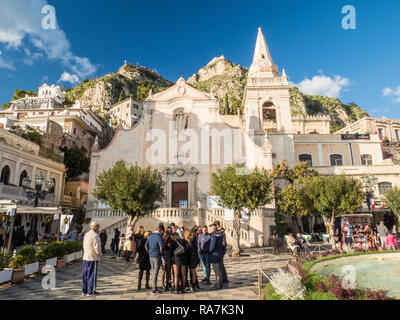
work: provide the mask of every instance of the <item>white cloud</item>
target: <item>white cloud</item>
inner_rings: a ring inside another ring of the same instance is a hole
[[[338,75],[331,77],[322,74],[320,75],[316,75],[309,79],[307,78],[298,83],[297,85],[300,90],[301,91],[307,94],[319,95],[333,97],[338,98],[343,90],[344,91],[347,86],[349,86],[350,82],[348,78],[344,78]]]
[[[51,60],[60,60],[64,66],[68,67],[82,78],[92,74],[96,71],[96,66],[91,63],[86,57],[80,57],[73,54],[71,49],[71,45],[64,31],[59,28],[61,27],[57,24],[55,29],[46,30],[42,28],[42,20],[46,15],[41,13],[43,6],[48,5],[47,0],[26,0],[22,1],[8,0],[2,0],[2,9],[0,12],[0,43],[6,44],[7,50],[19,49],[28,41],[38,52],[28,55],[24,62],[28,64],[33,63],[38,56],[33,56],[36,54],[41,54]]]
[[[74,74],[71,74],[67,72],[63,72],[58,82],[70,82],[72,84],[78,83],[80,81],[78,76]]]
[[[15,70],[15,66],[11,62],[7,61],[0,57],[0,68],[2,68],[10,70]]]
[[[392,94],[393,90],[390,88],[385,88],[382,90],[382,94],[385,96],[389,96],[388,95]]]
[[[396,87],[398,88],[392,88],[394,89],[387,87],[389,88],[384,88],[382,91],[383,96],[391,96],[393,97],[395,102],[398,103],[400,103],[400,86]]]

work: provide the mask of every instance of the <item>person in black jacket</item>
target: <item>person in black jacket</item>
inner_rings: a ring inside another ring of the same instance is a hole
[[[223,275],[223,283],[225,283],[229,282],[226,270],[224,263],[224,257],[226,253],[227,249],[227,245],[226,238],[225,230],[221,225],[219,221],[215,221],[215,224],[217,228],[217,230],[222,232],[222,230],[224,234],[222,244],[222,250],[221,263],[221,267]]]
[[[195,231],[192,230],[185,233],[185,239],[188,243],[189,245],[188,266],[190,271],[191,287],[191,291],[197,291],[199,288],[198,278],[197,276],[196,269],[200,261],[200,260],[198,252],[197,239]]]
[[[145,244],[149,235],[151,234],[151,231],[146,231],[143,236],[139,234],[136,234],[136,239],[138,239],[137,249],[138,257],[139,269],[138,290],[141,290],[141,282],[143,277],[143,273],[146,272],[146,284],[145,289],[150,289],[149,283],[151,266],[148,252],[145,248]]]
[[[189,251],[188,245],[185,239],[181,239],[178,233],[174,232],[171,236],[171,252],[173,256],[174,285],[174,290],[172,293],[176,294],[185,293],[185,286],[187,278],[186,275],[187,255],[188,249]]]
[[[226,233],[222,230],[218,230],[215,224],[208,226],[211,233],[211,238],[209,250],[210,257],[210,261],[213,267],[214,272],[216,277],[216,283],[214,287],[211,288],[214,290],[218,290],[222,288],[223,280],[223,273],[221,263],[222,259],[223,245],[223,239]]]

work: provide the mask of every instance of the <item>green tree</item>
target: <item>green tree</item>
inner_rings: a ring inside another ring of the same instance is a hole
[[[400,188],[396,186],[392,189],[393,188],[386,190],[386,191],[383,196],[383,200],[386,205],[399,217],[400,217]]]
[[[158,208],[157,202],[164,200],[164,183],[162,175],[158,170],[152,170],[150,167],[142,168],[136,164],[133,166],[127,167],[124,161],[119,161],[111,168],[102,172],[96,179],[96,186],[94,194],[97,199],[103,202],[107,202],[113,210],[122,210],[128,217],[127,226],[133,228],[140,216],[146,215]]]
[[[272,176],[276,179],[283,179],[286,185],[284,189],[277,188],[277,192],[275,194],[277,209],[282,212],[289,215],[295,227],[295,232],[304,232],[304,228],[302,222],[301,217],[313,214],[312,208],[309,204],[310,200],[304,193],[302,189],[302,183],[306,177],[317,176],[318,172],[308,167],[307,162],[299,162],[292,168],[288,167],[286,160],[281,160],[280,164],[272,169]]]
[[[228,94],[225,94],[223,107],[222,112],[222,114],[226,115],[230,114],[230,110],[229,103]]]
[[[143,84],[145,83],[138,85],[136,95],[138,100],[143,101],[148,97],[151,86],[148,84]]]
[[[352,213],[357,210],[361,206],[363,199],[362,184],[358,179],[347,177],[344,175],[332,175],[330,176],[316,176],[305,179],[303,186],[303,191],[311,201],[313,207],[322,217],[326,226],[328,227],[331,238],[332,248],[335,248],[334,229],[334,224],[336,217],[345,214]]]
[[[273,198],[273,179],[268,170],[256,168],[248,172],[243,172],[243,168],[235,166],[229,166],[224,169],[219,169],[217,174],[213,172],[212,179],[212,192],[219,197],[219,201],[222,206],[234,211],[233,230],[232,253],[232,257],[236,257],[240,255],[240,222],[243,214],[246,214],[246,209],[252,211],[257,209],[269,203]]]
[[[88,157],[87,150],[83,147],[79,148],[79,147],[75,145],[71,148],[65,147],[60,148],[60,152],[64,152],[64,163],[67,169],[66,176],[68,180],[78,177],[83,173],[89,171],[90,162],[90,158]]]

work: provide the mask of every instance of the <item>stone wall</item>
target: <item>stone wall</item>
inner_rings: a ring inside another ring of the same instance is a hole
[[[90,153],[90,149],[94,142],[94,137],[90,132],[85,132],[81,135],[80,139],[76,139],[68,134],[63,132],[62,126],[52,120],[48,120],[47,130],[43,136],[42,141],[42,148],[57,150],[61,147],[65,147],[71,148],[75,143],[79,147],[83,146]]]

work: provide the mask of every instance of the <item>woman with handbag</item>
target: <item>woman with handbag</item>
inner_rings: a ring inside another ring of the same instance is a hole
[[[172,293],[177,294],[185,293],[186,275],[187,253],[188,249],[188,245],[186,240],[180,238],[179,234],[175,232],[171,236],[171,252],[173,256],[174,285],[174,289]]]
[[[190,290],[192,291],[196,291],[200,289],[197,276],[196,269],[200,261],[198,250],[196,231],[192,230],[191,231],[187,231],[185,234],[185,239],[188,243],[189,247],[189,256],[188,261],[187,261],[191,280],[190,283],[191,287]]]

